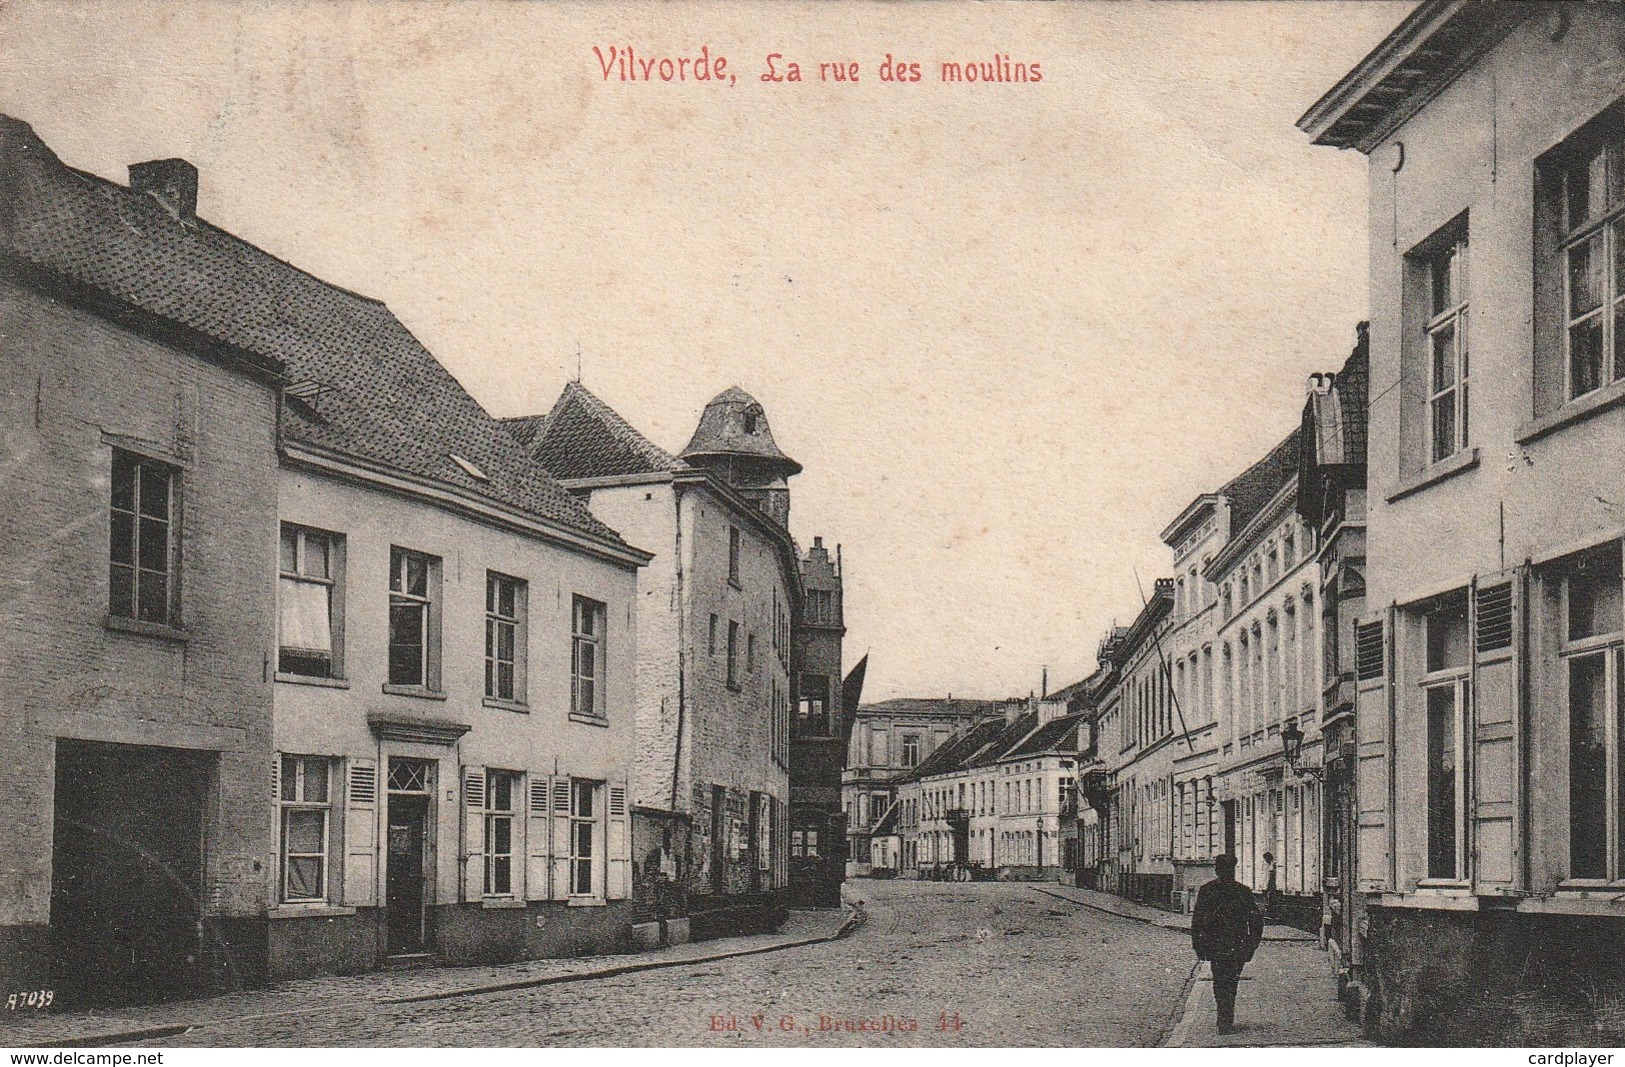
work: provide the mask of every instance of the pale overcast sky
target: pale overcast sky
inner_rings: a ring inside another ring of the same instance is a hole
[[[866,696],[1026,694],[1048,664],[1052,688],[1083,676],[1106,627],[1138,612],[1135,568],[1146,585],[1170,569],[1158,532],[1190,499],[1235,475],[1297,424],[1306,373],[1340,367],[1367,306],[1363,159],[1309,144],[1292,122],[1415,6],[1411,3],[685,4],[9,3],[0,6],[0,109],[28,121],[68,164],[122,181],[127,163],[178,154],[201,169],[200,214],[325,279],[383,300],[496,416],[546,411],[581,357],[584,383],[664,447],[682,448],[707,398],[737,383],[761,400],[780,445],[807,468],[792,484],[794,534],[845,546],[849,664],[871,653]],[[591,49],[615,44],[655,56],[726,55],[737,85],[606,83]],[[942,85],[939,62],[992,59],[1041,64],[1039,84]],[[876,70],[887,53],[921,63],[920,84],[881,83]],[[761,84],[764,56],[800,61],[808,83]],[[818,62],[859,61],[859,83],[819,83]]]

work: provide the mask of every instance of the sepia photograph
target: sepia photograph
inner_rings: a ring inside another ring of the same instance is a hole
[[[1625,4],[1496,0],[787,0],[432,0],[0,0],[0,1044],[12,1065],[248,1062],[261,1049],[451,1049],[1130,1049],[1188,1063],[1276,1047],[1351,1061],[1377,1048],[1518,1049],[1517,1063],[1604,1066],[1625,1036]]]

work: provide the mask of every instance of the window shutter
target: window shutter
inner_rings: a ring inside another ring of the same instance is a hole
[[[1513,888],[1518,864],[1515,837],[1518,768],[1516,711],[1518,674],[1514,649],[1514,621],[1518,616],[1512,581],[1474,589],[1474,650],[1467,737],[1470,745],[1468,808],[1471,849],[1469,871],[1476,886],[1493,893]]]
[[[1380,619],[1356,625],[1357,682],[1356,687],[1356,852],[1359,889],[1378,890],[1390,887],[1390,841],[1389,826],[1390,760],[1389,744],[1391,731],[1388,687],[1384,680],[1388,633],[1393,614],[1390,608],[1386,622]]]
[[[1507,583],[1477,590],[1476,602],[1476,650],[1480,653],[1509,649],[1512,645],[1513,596],[1512,585]]]
[[[1381,621],[1356,625],[1356,673],[1358,682],[1380,679],[1384,676],[1384,659],[1383,626]]]
[[[549,865],[551,853],[551,835],[548,775],[534,774],[529,779],[526,838],[527,848],[526,879],[526,900],[546,900],[549,896]]]
[[[624,899],[630,896],[630,844],[628,830],[627,791],[624,784],[612,784],[607,787],[608,793],[606,843],[606,899]]]
[[[375,905],[377,897],[377,844],[378,840],[377,763],[370,760],[351,759],[348,766],[345,820],[344,900],[346,904],[359,907]]]
[[[464,901],[479,902],[484,897],[484,834],[485,772],[483,767],[466,767],[464,771],[464,837],[465,849],[464,884]]]
[[[551,897],[555,900],[566,900],[570,894],[570,780],[568,776],[553,776],[551,780],[552,808],[552,856],[553,872]]]
[[[280,775],[281,753],[273,753],[270,774],[271,797],[275,805],[280,805],[281,797]]]

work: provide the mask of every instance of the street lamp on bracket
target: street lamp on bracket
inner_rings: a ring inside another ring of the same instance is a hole
[[[1284,725],[1280,734],[1284,759],[1288,769],[1297,777],[1306,777],[1318,780],[1322,778],[1323,768],[1314,766],[1300,766],[1301,750],[1305,735],[1294,718]]]

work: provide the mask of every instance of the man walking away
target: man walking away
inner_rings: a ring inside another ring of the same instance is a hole
[[[1192,920],[1192,946],[1199,959],[1210,961],[1217,1014],[1217,1029],[1222,1034],[1229,1033],[1234,1025],[1234,1008],[1238,982],[1245,964],[1251,960],[1263,935],[1264,919],[1250,889],[1235,880],[1236,858],[1224,853],[1215,860],[1217,877],[1199,889]]]

